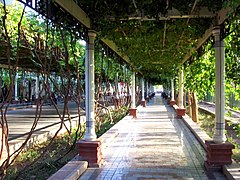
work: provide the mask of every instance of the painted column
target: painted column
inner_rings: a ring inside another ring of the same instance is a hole
[[[215,69],[216,78],[215,89],[215,114],[216,120],[214,136],[213,137],[213,141],[216,143],[222,143],[226,141],[226,137],[224,132],[225,130],[225,117],[224,119],[225,111],[225,88],[224,84],[225,74],[225,58],[224,41],[220,39],[220,28],[218,28],[213,30],[213,34],[215,42],[214,46],[215,50],[215,59],[216,57],[215,64],[216,64]]]
[[[82,159],[87,161],[89,167],[99,167],[102,165],[103,161],[101,149],[101,141],[100,141],[96,138],[95,127],[95,88],[94,67],[94,41],[96,36],[95,32],[90,30],[88,33],[89,39],[86,45],[85,69],[85,101],[86,123],[86,131],[84,137],[85,138],[77,143],[77,144],[79,151],[79,155]]]
[[[145,93],[144,90],[144,78],[142,78],[142,101],[145,101],[144,94]]]
[[[175,80],[171,79],[171,101],[174,101],[174,81]]]
[[[133,72],[132,77],[132,96],[131,100],[132,98],[131,107],[132,109],[136,108],[135,95],[136,95],[135,88],[135,72]]]
[[[186,110],[185,109],[183,105],[183,91],[184,87],[183,82],[184,84],[183,78],[184,76],[183,67],[181,64],[179,72],[179,89],[178,100],[178,104],[179,108],[177,108],[177,116],[180,118],[185,115]]]
[[[215,42],[214,46],[215,50],[215,72],[216,76],[215,87],[215,118],[216,120],[215,129],[212,142],[211,140],[209,140],[205,141],[206,146],[207,150],[207,159],[204,164],[205,168],[210,171],[215,170],[222,170],[222,165],[227,165],[232,163],[232,149],[234,149],[234,145],[228,142],[226,142],[226,137],[224,132],[225,130],[225,120],[224,116],[225,112],[225,85],[224,81],[225,75],[225,61],[224,42],[221,38],[221,28],[219,27],[215,27],[214,31],[213,29],[213,34]]]
[[[50,80],[49,84],[50,82],[50,88],[51,92],[54,92],[54,86],[52,82]],[[50,74],[50,76],[51,76],[51,75]],[[52,76],[52,78],[53,78],[53,77]]]
[[[133,72],[132,77],[132,87],[131,102],[131,108],[129,108],[129,113],[132,117],[133,115],[133,118],[137,118],[136,103],[135,97],[136,93],[135,86],[135,72]]]
[[[171,79],[171,95],[170,106],[171,106],[175,105],[174,92],[174,79]]]
[[[36,77],[35,92],[35,98],[37,101],[39,94],[39,74],[37,74]]]
[[[142,91],[142,96],[141,105],[144,107],[146,107],[146,103],[144,95],[145,94],[144,87],[144,78],[142,78],[142,89],[141,87]]]
[[[146,97],[148,100],[149,96],[149,94],[148,96],[149,92],[148,85],[148,80],[146,83]]]
[[[184,108],[183,103],[183,87],[184,89],[183,84],[183,77],[184,75],[182,65],[181,68],[179,72],[179,87],[178,102],[179,109],[180,107],[181,109]]]
[[[86,102],[86,130],[84,138],[86,140],[92,140],[96,139],[95,126],[95,111],[94,113],[95,105],[95,95],[94,97],[95,92],[94,89],[95,91],[94,64],[94,42],[96,35],[97,34],[93,31],[89,31],[88,34],[89,38],[89,42],[87,43],[86,44],[86,50],[85,69],[85,82],[86,82],[85,86],[86,98],[85,96]]]
[[[18,72],[16,72],[15,79],[15,83],[14,88],[15,86],[14,93],[14,98],[17,102],[18,98]]]
[[[118,72],[117,72],[115,80],[115,94],[116,92],[115,100],[115,109],[118,109],[119,105],[120,107],[120,102],[119,91],[120,93],[119,89],[118,76]]]

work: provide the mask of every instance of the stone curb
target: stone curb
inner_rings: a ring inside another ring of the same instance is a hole
[[[205,131],[204,131],[194,122],[192,120],[188,115],[186,115],[182,117],[183,122],[184,122],[197,139],[204,148],[206,152],[206,149],[205,140],[211,140],[211,138],[207,135]],[[225,176],[226,176],[228,180],[240,180],[240,165],[238,164],[233,160],[232,164],[230,165],[224,165],[223,168],[223,172]],[[175,110],[179,107],[176,105],[173,106],[174,110]]]
[[[78,154],[77,156],[65,165],[59,170],[49,178],[47,179],[50,180],[73,180],[78,179],[81,174],[86,170],[88,166],[88,162],[86,161],[82,161],[80,160]]]
[[[75,180],[79,178],[87,169],[88,165],[87,161],[81,161],[81,159],[78,155],[74,158],[59,170],[49,178],[47,179],[50,180],[57,180],[61,179],[68,180]],[[125,127],[121,125],[127,120],[132,119],[132,117],[127,115],[125,117],[112,127],[100,137],[97,139],[101,141],[102,145],[102,151],[107,150],[108,145],[113,141],[116,136],[118,136],[118,135],[121,130],[121,128],[123,128]],[[69,174],[68,176],[65,174]]]
[[[233,163],[229,165],[224,165],[223,168],[223,172],[226,176],[228,180],[240,180],[240,165],[239,165],[235,162],[233,160]]]

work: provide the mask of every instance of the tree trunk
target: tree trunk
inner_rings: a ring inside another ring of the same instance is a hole
[[[187,93],[183,92],[183,105],[185,109],[186,107],[186,94]]]
[[[189,116],[192,117],[192,97],[191,92],[188,92],[188,106]]]
[[[193,93],[193,94],[192,98],[193,96],[192,100],[193,98],[192,105],[192,119],[194,122],[198,122],[198,102],[196,93]]]

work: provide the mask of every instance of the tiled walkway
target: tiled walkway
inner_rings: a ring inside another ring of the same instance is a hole
[[[133,180],[136,179],[184,179],[200,179],[204,180],[208,179],[204,170],[203,165],[205,153],[193,136],[181,120],[175,118],[175,113],[169,106],[165,105],[160,97],[157,96],[149,102],[147,107],[139,109],[138,118],[136,119],[129,119],[124,122],[121,132],[119,134],[103,154],[105,163],[102,168],[90,168],[79,178],[84,180],[91,179],[91,180],[98,179],[114,179],[112,180],[123,179]]]

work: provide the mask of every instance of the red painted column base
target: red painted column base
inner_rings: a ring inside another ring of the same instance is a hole
[[[205,168],[209,171],[214,170],[219,170],[221,169],[223,165],[231,164],[232,162],[232,149],[234,149],[234,145],[228,142],[219,144],[214,143],[216,142],[210,141],[205,141],[205,143],[207,147],[207,159],[204,164]]]
[[[143,107],[146,107],[146,102],[147,101],[143,100],[142,99],[141,104]]]
[[[91,167],[100,167],[103,163],[101,148],[101,141],[95,140],[97,141],[88,141],[82,140],[78,142],[77,145],[79,153],[79,156],[84,160],[88,161],[88,166]]]
[[[170,106],[174,107],[172,106],[176,104],[176,101],[175,100],[171,100],[170,102]]]
[[[185,115],[186,111],[186,109],[184,108],[178,108],[176,109],[177,113],[177,117],[181,118],[181,117]]]
[[[137,118],[137,109],[135,108],[131,108],[129,109],[129,113],[132,117],[133,115],[133,118]]]

